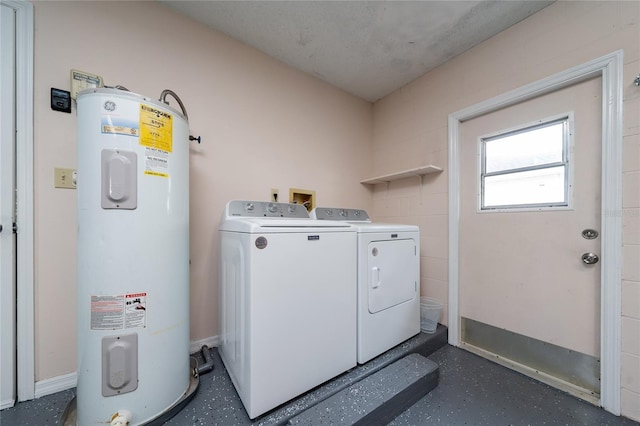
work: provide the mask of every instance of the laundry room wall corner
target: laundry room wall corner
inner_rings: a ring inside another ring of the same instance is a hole
[[[315,189],[319,202],[371,208],[371,192],[358,182],[370,172],[371,152],[372,105],[284,64],[205,26],[176,13],[158,2],[62,2],[35,1],[34,151],[35,165],[35,279],[36,381],[47,384],[46,393],[72,386],[69,378],[76,368],[76,195],[74,190],[53,188],[54,167],[76,168],[76,125],[75,104],[71,115],[51,110],[49,97],[51,87],[68,90],[71,68],[102,75],[107,85],[122,85],[134,92],[157,99],[163,89],[169,88],[179,94],[188,111],[191,134],[201,136],[201,144],[190,143],[190,299],[191,349],[219,343],[218,304],[218,230],[225,203],[232,199],[268,200],[271,188],[280,188],[281,194],[290,187]],[[122,57],[124,47],[134,57]],[[48,383],[63,383],[56,388]]]

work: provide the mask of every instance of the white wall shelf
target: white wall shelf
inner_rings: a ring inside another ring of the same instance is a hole
[[[427,165],[423,166],[398,172],[385,175],[360,181],[360,183],[373,185],[381,183],[386,183],[397,180],[411,177],[416,176],[423,176],[428,174],[439,173],[443,171],[443,169],[437,166],[433,165]]]

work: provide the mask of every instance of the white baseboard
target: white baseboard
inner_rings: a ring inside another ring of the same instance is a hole
[[[190,346],[190,354],[195,354],[193,353],[199,352],[203,345],[206,345],[210,347],[215,347],[219,346],[220,342],[220,336],[216,335],[217,336],[212,336],[207,338],[195,341],[191,341]]]
[[[73,388],[77,386],[77,372],[66,374],[36,382],[34,397],[37,398]]]
[[[15,400],[13,399],[9,399],[1,401],[0,402],[0,410],[2,410],[13,407],[15,404]]]
[[[70,389],[77,386],[77,372],[62,375],[36,382],[35,387],[35,393],[34,397],[37,398]],[[214,347],[218,346],[220,342],[220,337],[218,335],[199,340],[190,342],[189,354],[192,354],[200,351],[203,345]],[[12,407],[14,403],[13,400],[1,401],[0,409]]]

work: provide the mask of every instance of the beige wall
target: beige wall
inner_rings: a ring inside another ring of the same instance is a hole
[[[422,233],[422,293],[447,302],[447,115],[470,105],[618,49],[625,49],[624,153],[623,268],[622,414],[640,420],[640,90],[631,84],[640,67],[640,2],[558,2],[377,102],[372,106],[151,2],[42,2],[36,2],[35,77],[36,380],[43,380],[75,371],[75,190],[53,189],[53,167],[75,167],[75,115],[50,111],[49,87],[68,88],[70,67],[102,74],[108,84],[121,84],[138,93],[155,97],[166,87],[178,92],[188,109],[192,133],[203,137],[203,145],[191,148],[191,254],[192,260],[191,305],[192,341],[217,335],[217,286],[216,231],[224,203],[232,198],[266,199],[272,186],[285,195],[290,186],[317,190],[318,203],[372,209],[375,219],[418,224]],[[362,179],[423,165],[433,164],[446,168],[444,173],[425,176],[422,186],[416,177],[373,187],[373,194],[357,182]]]
[[[640,2],[571,2],[559,1],[531,17],[457,57],[376,103],[374,109],[373,154],[374,176],[430,163],[447,168],[447,118],[448,114],[529,83],[620,49],[624,49],[624,165],[621,171],[623,180],[623,216],[622,349],[622,414],[640,421],[640,89],[631,83],[640,71]],[[448,302],[447,247],[447,171],[439,175],[428,177],[421,188],[417,179],[393,182],[389,185],[377,185],[374,191],[374,219],[391,219],[420,224],[422,236],[422,293]]]
[[[191,340],[207,339],[218,334],[217,307],[217,229],[224,204],[231,199],[253,199],[268,200],[271,188],[279,188],[282,199],[286,198],[290,187],[316,190],[318,204],[372,208],[371,191],[357,182],[370,175],[372,105],[358,99],[179,15],[154,2],[61,2],[45,1],[35,3],[35,241],[36,381],[51,378],[76,371],[75,333],[76,303],[76,191],[53,188],[53,167],[76,168],[76,115],[51,111],[49,104],[50,87],[68,89],[70,68],[101,74],[108,85],[122,85],[137,93],[157,98],[163,89],[170,88],[181,97],[189,114],[192,134],[202,136],[202,145],[191,145]]]

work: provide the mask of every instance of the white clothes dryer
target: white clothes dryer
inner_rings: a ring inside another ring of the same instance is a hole
[[[420,332],[420,297],[419,293],[420,273],[420,239],[419,228],[413,225],[372,223],[366,211],[355,209],[327,208],[318,207],[312,211],[311,217],[320,221],[333,221],[338,220],[348,222],[357,230],[358,251],[357,354],[358,363],[364,363],[412,337]]]
[[[302,205],[253,201],[230,201],[226,206],[219,229],[220,249],[219,276],[220,295],[219,300],[221,331],[220,355],[250,418],[254,418],[351,368],[356,364],[356,233],[348,223],[335,221],[320,222],[310,219],[307,211]]]

